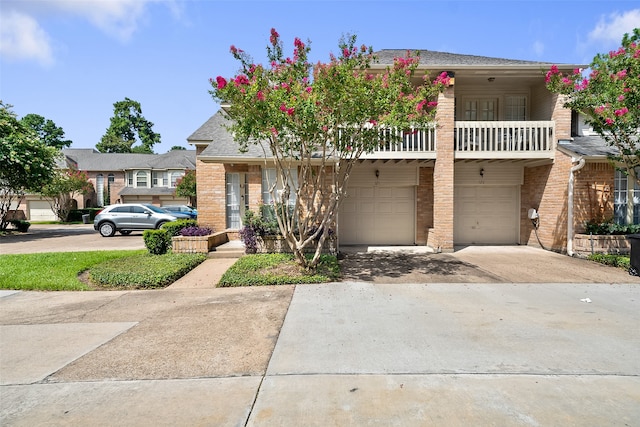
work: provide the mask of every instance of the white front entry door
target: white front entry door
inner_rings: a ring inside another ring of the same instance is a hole
[[[519,244],[519,186],[460,185],[455,187],[454,226],[454,243],[458,245],[481,244]]]

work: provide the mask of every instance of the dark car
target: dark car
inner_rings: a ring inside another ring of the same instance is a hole
[[[158,207],[150,204],[145,204],[129,203],[127,204],[117,204],[107,206],[97,214],[94,220],[94,229],[100,232],[103,237],[111,237],[117,232],[126,235],[136,230],[156,229],[166,222],[175,221],[177,217]]]
[[[188,215],[192,219],[196,219],[197,217],[197,209],[193,207],[186,205],[169,205],[165,206],[162,206],[162,208],[168,211],[173,214],[174,213],[180,213]]]

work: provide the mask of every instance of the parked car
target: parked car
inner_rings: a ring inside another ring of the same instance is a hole
[[[197,218],[197,209],[191,206],[185,205],[168,205],[166,206],[162,206],[162,208],[172,213],[176,213],[178,212],[186,214],[188,214],[192,220]]]
[[[147,204],[128,203],[126,204],[117,204],[107,206],[97,214],[94,220],[94,229],[100,232],[103,237],[112,237],[117,231],[126,236],[136,230],[157,229],[164,223],[177,220],[176,216],[172,215],[158,207],[151,204]]]
[[[163,207],[159,208],[162,210],[166,213],[175,217],[180,220],[189,219],[195,219],[189,213],[177,211],[170,211],[170,210]]]

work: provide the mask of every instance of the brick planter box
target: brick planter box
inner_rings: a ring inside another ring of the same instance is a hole
[[[226,232],[219,232],[204,236],[176,236],[172,237],[172,252],[177,253],[208,253],[216,247],[228,241],[228,238]]]
[[[625,235],[599,235],[577,234],[573,238],[574,244],[574,252],[579,256],[586,257],[592,253],[592,244],[593,246],[593,253],[608,254],[630,254],[630,245]]]

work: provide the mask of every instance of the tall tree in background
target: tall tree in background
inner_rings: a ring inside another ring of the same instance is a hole
[[[59,127],[51,120],[37,114],[27,114],[19,121],[24,125],[33,130],[46,145],[60,149],[69,147],[73,141],[64,139],[65,133],[63,129]]]
[[[54,147],[49,146],[42,142],[36,133],[17,119],[15,113],[11,110],[11,106],[0,101],[0,230],[5,230],[8,224],[7,215],[12,206],[21,203],[26,192],[37,192],[51,180],[55,171],[56,160],[60,154],[60,150]]]
[[[427,127],[434,121],[437,94],[449,81],[445,73],[431,82],[426,73],[424,83],[413,86],[412,77],[420,60],[408,52],[405,58],[396,58],[393,67],[372,72],[372,47],[357,47],[355,35],[340,39],[338,57],[331,55],[329,63],[318,63],[314,68],[307,60],[310,47],[296,37],[292,57],[285,57],[278,33],[273,28],[267,52],[270,63],[266,66],[254,63],[246,53],[232,46],[231,53],[241,64],[241,71],[228,80],[220,76],[211,81],[213,98],[227,105],[224,109],[232,120],[228,127],[242,150],[253,144],[262,145],[265,167],[275,169],[275,178],[269,183],[270,205],[275,213],[280,231],[299,264],[308,269],[315,269],[319,263],[323,245],[335,226],[338,207],[346,192],[347,180],[353,166],[363,153],[371,153],[383,144],[395,144],[402,141],[402,131],[414,132]],[[304,256],[307,246],[315,251],[311,259]],[[399,133],[391,132],[391,128],[400,129]]]
[[[587,123],[611,146],[616,148],[618,154],[611,157],[632,178],[640,182],[637,169],[640,165],[640,29],[636,28],[633,33],[624,35],[620,48],[607,54],[598,54],[590,65],[590,73],[587,78],[583,76],[583,70],[575,70],[570,74],[562,74],[555,65],[546,74],[547,88],[555,93],[559,93],[568,96],[564,105],[585,115]]]
[[[125,100],[114,103],[114,114],[110,121],[110,125],[100,143],[96,144],[96,149],[103,153],[144,153],[153,154],[153,146],[161,141],[160,134],[156,133],[152,130],[153,123],[143,117],[140,103],[125,97]]]

